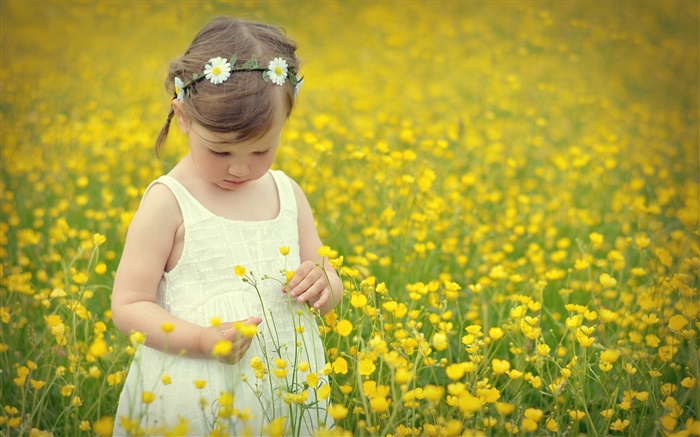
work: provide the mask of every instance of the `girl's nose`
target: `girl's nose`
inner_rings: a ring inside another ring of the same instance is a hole
[[[243,177],[247,175],[248,175],[249,171],[248,166],[245,164],[240,163],[236,163],[234,164],[230,164],[228,168],[228,172],[231,176],[238,177]]]

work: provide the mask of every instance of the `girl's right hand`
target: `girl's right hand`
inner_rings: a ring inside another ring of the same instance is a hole
[[[204,332],[200,340],[201,349],[208,357],[213,357],[214,347],[222,340],[230,341],[232,345],[231,351],[228,355],[216,357],[222,362],[229,364],[235,364],[240,361],[247,351],[251,344],[254,337],[246,337],[233,326],[239,322],[248,325],[259,325],[263,320],[259,317],[252,317],[236,322],[226,322],[216,326],[204,328]]]

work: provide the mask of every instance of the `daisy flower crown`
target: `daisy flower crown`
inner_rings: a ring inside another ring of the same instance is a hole
[[[270,61],[267,67],[260,66],[255,54],[247,61],[240,66],[234,66],[237,60],[237,56],[233,55],[230,60],[221,57],[211,58],[205,66],[203,74],[194,73],[191,80],[186,83],[177,76],[174,78],[175,86],[175,96],[180,102],[184,102],[185,96],[190,96],[195,84],[205,79],[209,80],[213,84],[217,85],[226,81],[232,73],[248,71],[261,71],[264,82],[271,82],[276,85],[280,86],[284,85],[287,78],[294,85],[294,96],[297,97],[300,88],[303,82],[303,77],[298,76],[294,71],[294,69],[289,67],[285,59],[277,57]]]

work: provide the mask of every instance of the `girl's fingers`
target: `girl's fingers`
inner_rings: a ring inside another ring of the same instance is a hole
[[[294,287],[290,287],[292,297],[297,297],[302,294],[306,293],[312,286],[319,283],[323,284],[323,279],[320,271],[314,270],[308,274]]]
[[[314,283],[304,292],[300,295],[298,300],[302,303],[311,299],[322,293],[326,286],[327,285],[319,281]]]
[[[330,294],[330,290],[326,287],[320,294],[319,297],[314,304],[313,303],[314,308],[319,309],[324,305],[326,304],[329,298]]]
[[[297,268],[293,277],[289,282],[289,287],[292,291],[303,280],[312,272],[318,267],[315,264],[309,261],[305,261]]]

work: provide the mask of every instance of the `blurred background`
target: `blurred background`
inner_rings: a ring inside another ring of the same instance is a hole
[[[171,102],[164,83],[169,62],[183,53],[198,30],[214,15],[226,14],[281,25],[298,44],[305,80],[298,105],[287,126],[276,164],[301,184],[311,201],[324,242],[341,253],[357,281],[385,282],[391,298],[427,313],[443,314],[447,305],[463,320],[489,327],[507,325],[509,295],[534,294],[547,308],[543,340],[556,345],[563,337],[567,303],[578,303],[638,319],[649,312],[647,291],[664,295],[655,308],[661,318],[681,312],[691,321],[697,318],[698,222],[700,216],[699,107],[699,3],[682,1],[632,2],[347,2],[343,1],[215,2],[1,2],[2,29],[0,79],[2,242],[2,389],[8,405],[21,404],[25,392],[8,378],[30,360],[41,363],[55,346],[56,320],[47,317],[85,309],[84,326],[73,329],[73,344],[55,359],[90,369],[89,347],[103,337],[115,355],[82,398],[92,397],[102,386],[105,403],[46,421],[93,420],[110,414],[118,387],[114,376],[124,367],[126,342],[109,323],[111,283],[129,222],[147,185],[177,162],[188,146],[174,126],[161,162],[152,148]],[[451,295],[411,294],[417,284],[448,280],[461,284],[461,292]],[[630,320],[598,339],[603,348],[640,327]],[[677,273],[691,291],[680,295],[654,287]],[[373,332],[361,310],[353,318],[357,332]],[[698,358],[690,352],[678,360],[678,370]],[[95,332],[96,321],[103,321],[111,336]],[[426,338],[441,327],[426,321]],[[97,254],[95,232],[107,237]],[[56,405],[72,399],[54,392]],[[52,375],[57,362],[53,361],[43,370]]]

